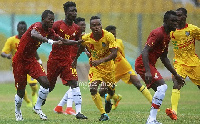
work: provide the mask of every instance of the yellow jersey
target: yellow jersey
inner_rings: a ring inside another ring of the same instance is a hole
[[[199,66],[200,64],[199,58],[198,57],[195,52],[195,39],[200,39],[200,28],[191,24],[186,24],[186,26],[182,29],[177,29],[174,31],[170,32],[170,36],[172,41],[173,46],[173,50],[175,55],[173,60],[174,64],[184,65],[189,66]]]
[[[15,36],[11,36],[13,37],[8,38],[2,50],[2,52],[6,53],[7,54],[11,53],[13,57],[16,51],[17,51],[17,47],[20,41],[20,40],[17,35]]]
[[[82,38],[85,42],[82,43],[82,45],[84,45],[90,53],[91,55],[89,59],[91,61],[98,60],[102,58],[106,57],[111,54],[110,49],[113,48],[117,48],[114,35],[111,33],[105,30],[101,30],[103,31],[102,36],[102,38],[98,41],[94,40],[92,32],[88,34],[83,35]],[[114,83],[115,81],[115,67],[114,62],[115,61],[111,60],[110,61],[102,63],[99,65],[95,67],[91,65],[90,64],[89,77],[90,82],[92,82],[96,80],[100,80],[106,82]]]

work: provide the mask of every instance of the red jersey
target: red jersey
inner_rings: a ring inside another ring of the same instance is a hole
[[[23,35],[20,40],[17,50],[17,51],[14,57],[13,56],[13,61],[21,60],[24,61],[24,60],[29,61],[33,61],[31,60],[36,59],[35,57],[37,49],[39,48],[42,43],[42,42],[39,41],[31,37],[31,31],[34,29],[40,33],[43,37],[47,37],[49,39],[58,39],[58,36],[53,29],[48,29],[50,30],[46,31],[42,28],[42,26],[41,22],[37,22],[33,24],[32,24],[28,29]]]
[[[164,30],[164,27],[162,26],[160,27],[159,27],[153,30],[150,34],[147,40],[146,44],[150,47],[152,48],[150,52],[149,53],[149,63],[153,65],[155,65],[157,60],[162,54],[163,52],[167,50],[168,52],[168,45],[170,41],[170,35],[167,35]],[[142,55],[141,55],[136,59],[137,63],[143,64],[142,57]]]
[[[56,34],[57,34],[63,38],[71,40],[78,40],[81,35],[81,33],[80,29],[78,25],[74,23],[70,26],[66,24],[63,20],[61,20],[54,22],[53,27],[54,31],[55,29]],[[73,51],[75,50],[73,46],[77,47],[77,45],[63,45],[53,44],[51,53],[50,54],[49,59],[54,59],[65,60],[69,60],[70,57],[71,59],[71,52],[69,51]],[[76,50],[77,51],[78,47]]]

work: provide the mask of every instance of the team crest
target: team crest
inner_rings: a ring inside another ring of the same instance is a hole
[[[102,47],[105,47],[106,45],[103,41],[102,43]]]
[[[189,33],[191,32],[187,31],[184,33],[188,36],[191,34]]]

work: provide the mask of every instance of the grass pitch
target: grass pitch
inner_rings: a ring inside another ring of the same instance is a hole
[[[88,120],[78,120],[74,118],[76,117],[71,115],[57,114],[53,112],[54,107],[57,105],[65,93],[68,89],[68,87],[64,86],[60,83],[57,83],[54,91],[50,93],[47,99],[46,103],[42,108],[43,112],[48,116],[48,121],[42,121],[39,116],[33,113],[32,108],[27,108],[24,100],[21,108],[24,121],[20,122],[15,122],[14,107],[14,96],[16,92],[14,85],[14,83],[6,83],[0,84],[0,124],[12,124],[17,123],[22,124],[69,124],[96,123],[125,124],[145,124],[148,117],[151,105],[145,98],[134,86],[126,84],[122,82],[118,82],[116,88],[116,93],[121,94],[123,97],[119,104],[118,108],[116,110],[112,110],[108,115],[110,119],[105,122],[99,122],[100,114],[93,101],[92,100],[89,90],[89,87],[85,84],[80,86],[82,95],[82,111],[88,118]],[[178,121],[172,121],[165,113],[165,109],[170,106],[170,101],[172,86],[173,83],[171,81],[167,81],[168,88],[160,112],[158,112],[157,119],[160,122],[164,124],[200,124],[200,91],[197,86],[189,81],[185,81],[188,83],[181,89],[181,97],[178,108]],[[30,99],[31,89],[27,84],[27,90],[29,94]],[[154,94],[153,90],[150,90],[151,93]],[[104,102],[103,98],[102,100],[103,104]],[[65,110],[66,105],[63,109]]]

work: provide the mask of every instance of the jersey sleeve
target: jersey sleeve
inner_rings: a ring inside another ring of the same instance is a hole
[[[196,26],[193,25],[193,27],[191,31],[190,30],[190,35],[196,39],[196,40],[200,40],[200,28]]]
[[[2,50],[2,52],[7,53],[5,54],[9,54],[11,52],[11,48],[12,38],[10,38],[12,37],[8,38]]]

